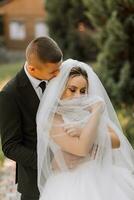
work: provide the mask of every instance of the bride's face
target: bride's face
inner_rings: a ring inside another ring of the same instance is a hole
[[[61,98],[62,99],[66,99],[66,98],[70,99],[74,98],[79,97],[82,95],[83,95],[87,94],[88,90],[88,83],[86,79],[81,75],[73,77],[71,77],[69,79],[66,87]]]

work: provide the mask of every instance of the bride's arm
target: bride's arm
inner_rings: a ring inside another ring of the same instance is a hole
[[[80,156],[85,156],[88,154],[89,154],[90,149],[91,149],[94,142],[95,141],[98,128],[101,116],[101,110],[99,107],[95,107],[93,111],[91,117],[90,117],[88,122],[82,130],[80,137],[72,137],[67,134],[66,133],[63,128],[63,127],[58,126],[53,129],[50,134],[53,139],[62,149],[64,151]],[[56,119],[56,116],[55,119],[54,123],[61,123],[61,119]],[[100,105],[99,105],[100,107],[102,106]],[[59,135],[61,136],[58,136]]]
[[[119,138],[113,128],[109,125],[108,128],[108,132],[110,135],[111,140],[111,144],[113,149],[121,147],[120,146],[120,142]],[[81,133],[82,128],[81,130],[81,128],[73,127],[69,128],[71,127],[66,127],[65,129],[66,133],[72,137],[80,137]]]
[[[114,130],[111,126],[108,126],[108,129],[111,139],[112,148],[114,149],[115,148],[119,148],[120,146],[120,141],[117,135]]]

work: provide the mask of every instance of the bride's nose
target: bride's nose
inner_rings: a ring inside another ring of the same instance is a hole
[[[80,91],[79,91],[75,92],[74,98],[75,97],[77,98],[80,97],[81,94]]]

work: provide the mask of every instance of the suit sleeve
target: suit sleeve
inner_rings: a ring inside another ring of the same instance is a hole
[[[37,169],[37,152],[34,150],[29,149],[23,145],[23,135],[21,127],[22,127],[21,118],[20,112],[16,103],[14,99],[8,94],[4,92],[1,92],[0,95],[0,130],[2,146],[2,149],[6,157],[7,157],[25,166],[33,168],[33,169]]]

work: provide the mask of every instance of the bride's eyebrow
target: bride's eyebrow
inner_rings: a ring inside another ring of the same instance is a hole
[[[69,85],[66,87],[76,89],[77,87],[73,85]]]
[[[81,90],[86,89],[87,89],[86,85],[85,87],[82,87]]]

